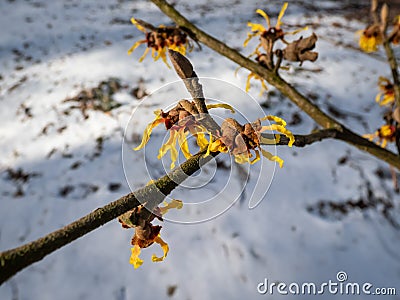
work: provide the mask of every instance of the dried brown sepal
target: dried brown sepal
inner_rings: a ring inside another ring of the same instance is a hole
[[[194,103],[190,101],[184,99],[179,102],[176,106],[167,112],[165,112],[161,111],[161,116],[163,119],[166,129],[169,130],[172,126],[176,125],[180,121],[184,121],[186,122],[190,120],[187,118],[194,118],[198,113],[198,111]]]
[[[374,37],[379,40],[383,40],[383,34],[381,28],[381,24],[376,23],[369,26],[363,31],[363,35],[368,38]]]
[[[285,34],[283,30],[279,28],[272,27],[267,30],[263,32],[260,38],[262,47],[268,52],[270,48],[269,44],[274,44],[277,40],[282,39],[283,39]]]
[[[135,246],[136,245],[137,245],[141,248],[146,248],[153,244],[154,243],[154,239],[158,236],[161,230],[162,226],[158,225],[153,225],[149,222],[145,222],[144,226],[136,226],[135,229],[135,233],[131,241],[131,245]]]
[[[260,145],[259,141],[261,126],[261,122],[262,121],[258,120],[252,123],[247,123],[243,126],[241,125],[235,120],[231,118],[226,118],[221,126],[222,135],[220,139],[228,148],[233,155],[237,155],[241,154],[246,153],[250,150],[257,149]]]
[[[243,127],[234,119],[230,118],[226,118],[228,119],[225,119],[221,126],[221,131],[222,135],[221,140],[228,148],[228,149],[232,151],[233,150],[237,147],[236,142],[236,137],[243,131]]]
[[[132,246],[137,245],[141,248],[145,248],[153,244],[154,240],[160,232],[162,226],[156,225],[152,225],[151,222],[156,218],[162,221],[160,210],[158,207],[151,213],[148,211],[142,205],[135,208],[120,216],[118,220],[121,224],[123,228],[135,228],[135,233],[131,241]]]
[[[299,62],[301,64],[305,61],[310,61],[314,62],[318,57],[318,53],[312,51],[315,47],[318,37],[314,32],[310,37],[305,38],[301,37],[301,38],[293,42],[288,44],[287,46],[283,51],[283,57],[285,60]]]

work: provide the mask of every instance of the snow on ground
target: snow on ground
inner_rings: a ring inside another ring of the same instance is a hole
[[[271,282],[314,282],[318,284],[336,279],[338,271],[346,271],[350,282],[370,282],[376,287],[395,287],[400,294],[399,230],[392,221],[399,219],[399,196],[393,193],[387,166],[365,154],[336,141],[326,141],[301,149],[278,148],[278,153],[285,161],[284,168],[276,170],[272,183],[263,201],[253,211],[246,208],[261,165],[252,166],[245,195],[225,213],[213,220],[192,225],[164,222],[162,235],[172,249],[164,263],[150,263],[151,254],[160,250],[153,246],[141,253],[146,263],[136,271],[129,263],[131,231],[122,229],[116,220],[52,254],[18,274],[0,287],[0,299],[163,299],[169,296],[173,299],[255,299],[259,298],[280,299],[281,295],[258,295],[257,284],[267,278]],[[123,155],[132,178],[125,179],[121,151],[123,133],[133,110],[139,107],[141,112],[131,123],[128,149],[137,142],[153,111],[166,103],[154,95],[140,102],[128,93],[143,80],[147,91],[152,92],[177,79],[176,75],[161,62],[153,62],[149,57],[139,64],[142,46],[129,57],[126,49],[143,36],[128,21],[133,16],[157,24],[171,22],[147,1],[39,1],[2,1],[0,7],[2,32],[0,36],[0,115],[0,154],[0,251],[12,248],[42,236],[129,192],[128,181],[135,188],[142,186],[149,180],[142,153],[130,151]],[[291,25],[313,24],[320,38],[318,42],[319,60],[314,64],[305,63],[302,69],[295,66],[284,76],[324,109],[361,134],[374,131],[381,123],[382,110],[374,102],[378,76],[390,74],[380,55],[370,56],[357,52],[354,34],[364,24],[335,15],[310,14],[299,1],[291,1],[284,22]],[[247,33],[246,22],[252,20],[264,21],[254,13],[256,8],[263,8],[275,17],[280,9],[280,1],[180,1],[177,7],[199,26],[240,50]],[[70,109],[75,103],[63,101],[112,77],[118,78],[125,86],[115,97],[122,105],[108,113],[88,109],[86,120],[80,109]],[[231,201],[229,192],[241,194],[234,188],[242,185],[243,170],[230,165],[229,159],[221,157],[227,167],[218,170],[207,185],[200,189],[177,189],[172,196],[190,203],[203,201],[219,193],[228,180],[234,186],[218,196],[220,201]],[[204,48],[188,54],[199,76],[210,77],[244,88],[247,72],[242,69],[234,76],[236,65]],[[287,120],[295,133],[307,133],[314,129],[313,122],[271,88],[267,96],[258,97],[259,87],[256,83],[249,92],[268,114],[278,114]],[[322,203],[343,203],[360,199],[376,203],[368,209],[351,209],[345,213],[324,207]],[[228,97],[227,101],[251,119],[259,117],[242,97]],[[159,161],[146,155],[152,174],[161,174]],[[223,96],[217,85],[203,85],[209,95]],[[273,164],[264,161],[263,179],[272,177]],[[183,219],[193,219],[204,211],[187,210]],[[386,216],[382,212],[385,201],[394,204]],[[333,1],[320,1],[327,9],[340,4]],[[154,133],[153,144],[163,138],[160,130]],[[342,300],[343,296],[325,294],[319,297]],[[211,165],[203,170],[206,177],[216,169]],[[250,54],[255,41],[243,53]],[[399,299],[399,295],[382,297],[386,299]],[[361,295],[348,298],[364,299]],[[309,299],[300,295],[296,299]]]

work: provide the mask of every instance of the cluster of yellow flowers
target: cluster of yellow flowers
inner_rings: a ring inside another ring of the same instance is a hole
[[[194,116],[184,109],[182,104],[178,104],[176,107],[167,112],[161,110],[155,111],[155,119],[147,125],[143,135],[142,142],[133,150],[139,150],[145,146],[149,140],[153,129],[160,124],[164,123],[170,135],[166,143],[162,145],[159,150],[158,159],[161,159],[169,150],[171,159],[171,169],[175,168],[175,164],[180,149],[186,158],[190,158],[192,155],[189,150],[187,138],[189,134],[195,137],[200,150],[206,151],[205,158],[212,152],[232,153],[237,163],[256,163],[260,158],[259,150],[265,158],[275,161],[282,167],[283,163],[282,159],[261,148],[261,144],[275,144],[279,142],[279,135],[275,135],[274,139],[269,140],[261,136],[261,133],[265,131],[275,131],[281,133],[289,138],[289,148],[294,144],[294,136],[286,127],[286,122],[281,118],[274,116],[267,116],[252,123],[248,123],[242,126],[236,120],[229,118],[222,123],[221,130],[213,135],[209,130],[196,120]],[[224,108],[233,111],[233,108],[226,104],[212,104],[207,106],[208,109],[215,108]],[[276,122],[268,126],[262,126],[260,122],[266,120]],[[182,101],[190,103],[187,99]]]

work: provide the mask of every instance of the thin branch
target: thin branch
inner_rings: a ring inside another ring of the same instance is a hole
[[[306,135],[294,135],[295,139],[294,146],[299,147],[304,147],[312,144],[316,142],[319,142],[325,139],[333,138],[337,138],[339,131],[335,129],[325,129]],[[279,142],[275,145],[288,145],[290,140],[286,135],[279,134]],[[276,134],[263,133],[261,136],[267,139],[272,140],[276,139]],[[269,143],[265,143],[265,145],[272,145]],[[264,144],[261,139],[261,144]]]
[[[380,147],[373,143],[363,138],[346,127],[338,121],[326,114],[277,74],[265,68],[253,61],[243,56],[239,52],[206,33],[197,27],[182,15],[172,6],[164,0],[150,0],[156,5],[179,26],[190,32],[190,35],[194,36],[198,41],[243,67],[264,78],[270,84],[276,87],[281,93],[287,97],[302,110],[310,116],[317,123],[324,128],[329,129],[335,129],[341,132],[342,140],[360,149],[369,153],[379,159],[386,162],[400,170],[400,160],[398,156],[392,152]]]
[[[381,10],[382,26],[383,40],[383,44],[387,58],[387,60],[391,70],[393,81],[395,101],[397,107],[400,107],[400,79],[398,71],[398,65],[396,57],[395,57],[393,49],[391,45],[390,39],[387,34],[387,31],[389,19],[389,9],[387,4],[384,4]],[[372,13],[374,18],[378,19],[377,10],[375,9]]]

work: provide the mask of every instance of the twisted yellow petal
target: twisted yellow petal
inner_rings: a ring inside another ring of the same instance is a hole
[[[235,162],[241,164],[246,163],[246,162],[250,163],[250,158],[248,154],[246,153],[241,153],[243,154],[238,154],[234,156],[235,158]]]
[[[169,151],[170,151],[171,163],[170,167],[172,170],[175,166],[175,161],[177,160],[178,156],[178,152],[176,148],[176,143],[178,136],[177,131],[175,130],[170,130],[170,136],[168,140],[165,144],[163,144],[159,150],[159,153],[157,158],[160,159]]]
[[[260,149],[261,151],[263,156],[269,160],[277,162],[279,165],[281,169],[283,166],[284,161],[279,157],[277,156],[272,155],[271,153],[261,148]]]
[[[305,27],[289,32],[285,32],[285,35],[294,35],[302,31],[304,31],[308,30],[308,26],[305,26]]]
[[[181,128],[178,132],[178,140],[179,146],[186,159],[188,159],[192,156],[189,150],[189,148],[187,138],[187,133],[185,133],[184,128]]]
[[[163,61],[167,66],[169,68],[170,68],[172,67],[168,64],[166,56],[167,50],[167,48],[165,47],[159,50],[159,52],[161,57]]]
[[[270,21],[269,17],[263,10],[259,9],[257,9],[256,12],[257,13],[264,17],[264,19],[265,19],[268,26],[268,27],[272,27],[270,25]]]
[[[248,21],[247,26],[250,27],[251,31],[252,31],[257,34],[254,35],[258,35],[262,32],[266,31],[266,29],[262,24],[249,22]]]
[[[218,139],[211,143],[210,150],[212,152],[218,152],[227,153],[228,151],[228,149],[225,144],[223,144],[221,140]]]
[[[261,121],[270,120],[268,121],[273,121],[278,125],[285,126],[287,125],[286,121],[279,117],[273,115],[269,115],[260,119]]]
[[[256,156],[254,159],[250,161],[250,164],[253,164],[260,160],[260,155],[258,150],[255,150]]]
[[[140,40],[142,41],[137,41],[128,51],[128,55],[129,55],[140,45],[146,42],[146,40]]]
[[[220,108],[228,109],[229,110],[233,113],[235,113],[235,111],[232,106],[231,106],[228,104],[223,103],[220,103],[216,104],[209,104],[207,105],[207,109]]]
[[[258,35],[258,32],[254,32],[256,33],[249,33],[248,32],[247,37],[243,44],[244,47],[247,47],[248,44],[251,39],[257,35]]]
[[[282,24],[282,21],[281,20],[288,6],[288,2],[285,2],[282,7],[278,17],[277,22],[275,27],[279,29]]]
[[[279,143],[280,139],[280,135],[279,134],[275,134],[277,135],[274,135],[274,139],[270,139],[262,136],[261,134],[260,138],[260,143],[264,145],[275,145]]]
[[[133,149],[136,151],[139,150],[145,146],[150,138],[150,136],[152,132],[153,129],[161,123],[163,122],[161,115],[157,115],[154,121],[148,124],[143,134],[142,140],[140,145]]]
[[[180,200],[173,199],[170,203],[165,203],[167,204],[163,207],[160,207],[160,211],[161,215],[163,215],[167,213],[169,209],[181,209],[183,206],[183,202]]]
[[[139,62],[142,62],[148,53],[150,49],[151,48],[146,48],[142,56],[140,57]]]
[[[266,126],[262,126],[262,130],[261,131],[269,130],[273,131],[277,131],[283,134],[289,138],[289,141],[288,146],[291,148],[295,140],[294,136],[291,131],[287,129],[283,126],[275,124],[271,124],[273,125]]]
[[[250,90],[251,84],[250,82],[251,78],[255,77],[255,74],[254,73],[250,73],[247,78],[246,83],[245,91],[248,92]]]
[[[158,243],[161,247],[163,251],[163,256],[161,257],[157,257],[154,253],[152,256],[152,261],[155,262],[159,262],[164,260],[167,255],[169,251],[169,247],[168,244],[161,239],[160,235],[158,235],[154,240],[154,242]]]
[[[132,24],[134,24],[138,30],[143,31],[141,32],[146,32],[146,29],[138,23],[135,19],[135,18],[132,17],[131,20]]]
[[[135,245],[131,250],[130,264],[132,264],[136,270],[139,267],[143,264],[143,259],[142,261],[139,257],[141,250],[141,248],[137,245]]]

